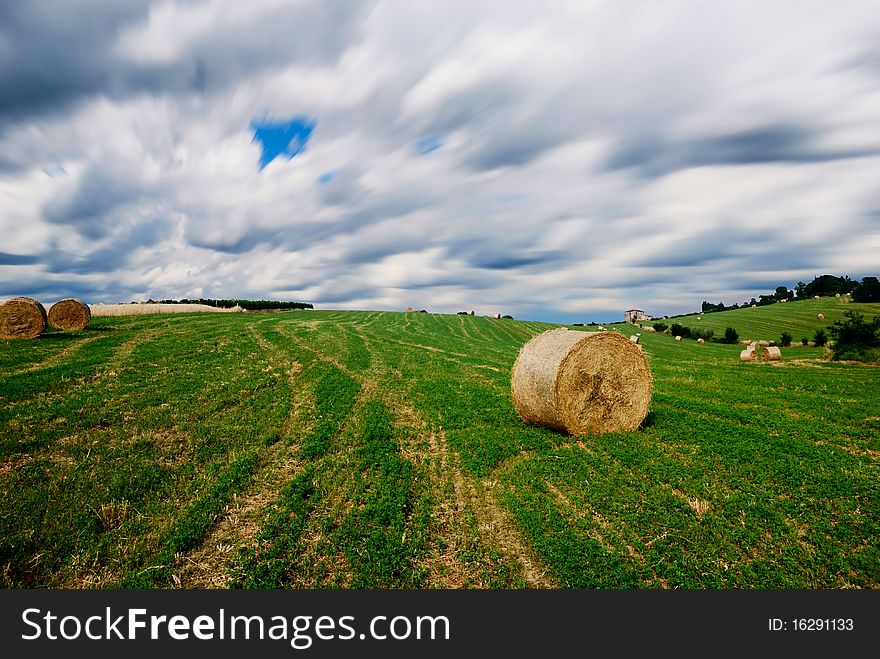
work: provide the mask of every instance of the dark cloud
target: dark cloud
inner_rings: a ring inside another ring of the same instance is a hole
[[[468,260],[472,266],[483,269],[498,270],[513,270],[542,264],[558,262],[565,257],[564,253],[555,250],[510,252],[484,249],[471,255]]]
[[[92,164],[76,181],[44,205],[42,212],[43,218],[50,223],[71,226],[85,237],[94,240],[102,238],[112,231],[117,222],[120,209],[135,206],[144,200],[151,194],[151,190],[131,174],[109,163],[98,163]]]
[[[139,248],[154,246],[168,237],[172,225],[165,217],[151,220],[143,220],[132,226],[127,231],[121,232],[117,231],[113,239],[105,245],[89,253],[74,253],[55,245],[41,256],[41,262],[45,264],[48,272],[59,274],[87,274],[116,272],[125,267],[130,261],[133,252]]]
[[[68,278],[61,280],[48,279],[44,276],[12,281],[6,281],[0,280],[0,296],[26,296],[35,298],[43,302],[56,300],[71,296],[80,297],[87,303],[106,294],[110,288],[106,283],[100,283],[84,280],[72,280]],[[118,287],[113,285],[114,292],[119,291]]]
[[[114,72],[115,65],[109,50],[115,35],[124,27],[146,19],[148,5],[146,1],[116,2],[112,0],[92,0],[88,2],[52,2],[48,0],[11,0],[0,4],[0,44],[3,52],[0,61],[0,131],[5,121],[27,119],[32,116],[63,111],[73,102],[125,81],[125,77]]]
[[[37,256],[13,254],[4,252],[0,252],[0,265],[30,265],[38,262]]]
[[[645,177],[662,176],[678,170],[692,167],[712,165],[738,165],[776,163],[809,163],[860,157],[877,154],[878,149],[829,149],[816,146],[818,139],[821,135],[820,131],[798,126],[771,125],[754,129],[681,141],[672,141],[659,135],[649,135],[622,140],[606,162],[606,168],[610,171],[633,168]]]
[[[12,124],[40,116],[62,113],[86,98],[101,95],[119,99],[135,94],[179,94],[220,90],[268,70],[297,62],[307,65],[331,65],[353,43],[364,18],[374,4],[352,0],[332,0],[328,2],[284,4],[273,7],[271,12],[256,12],[246,24],[222,24],[191,42],[186,50],[170,61],[141,61],[121,56],[117,50],[119,36],[146,23],[151,8],[160,7],[160,2],[100,0],[58,3],[47,0],[8,0],[0,4],[0,124],[0,134]],[[193,3],[178,3],[183,7],[198,7]]]

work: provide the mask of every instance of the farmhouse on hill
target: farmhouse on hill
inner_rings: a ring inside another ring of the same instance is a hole
[[[633,323],[651,320],[651,317],[642,310],[638,309],[631,309],[624,312],[624,321],[628,323]]]

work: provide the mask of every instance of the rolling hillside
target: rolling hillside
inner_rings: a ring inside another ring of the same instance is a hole
[[[673,341],[669,335],[643,333],[642,342],[655,380],[651,410],[640,431],[576,438],[523,424],[512,406],[509,374],[521,345],[550,325],[467,316],[376,312],[297,311],[273,314],[190,314],[97,318],[82,332],[50,332],[34,341],[0,341],[0,582],[4,587],[141,588],[880,588],[880,380],[876,367],[827,363],[818,348],[785,349],[780,363],[740,364],[737,346]],[[801,312],[792,305],[737,312],[745,336],[750,313],[772,338],[778,330],[766,316]]]
[[[852,303],[845,297],[812,299],[795,302],[780,303],[752,308],[743,308],[726,311],[700,314],[700,321],[694,315],[674,317],[666,320],[645,323],[662,322],[669,324],[675,322],[691,328],[712,329],[716,336],[723,336],[726,327],[730,326],[735,328],[739,334],[740,339],[778,341],[782,331],[788,331],[796,342],[800,342],[801,338],[812,339],[816,330],[830,326],[833,322],[844,319],[844,311],[851,310],[862,312],[869,319],[876,315],[880,315],[880,303]],[[817,317],[820,313],[824,315],[823,321]]]

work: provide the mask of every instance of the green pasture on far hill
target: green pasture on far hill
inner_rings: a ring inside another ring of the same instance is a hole
[[[510,372],[521,345],[551,325],[468,316],[378,312],[296,311],[271,314],[185,314],[96,318],[81,332],[50,331],[37,340],[0,341],[0,581],[5,587],[184,588],[841,588],[880,588],[880,372],[877,367],[826,362],[821,348],[783,349],[781,363],[739,363],[739,346],[673,340],[669,335],[642,332],[642,343],[655,380],[651,410],[640,431],[574,438],[522,423],[511,402]],[[796,339],[820,326],[810,318],[823,310],[828,324],[851,305],[825,299],[683,318],[682,324],[702,323],[720,333],[733,324],[742,338],[775,339],[786,328]]]
[[[811,340],[818,329],[826,329],[836,321],[844,321],[844,311],[855,311],[864,314],[867,320],[880,315],[880,303],[850,303],[848,296],[790,301],[789,302],[693,315],[672,317],[667,320],[651,321],[642,324],[653,325],[654,321],[669,324],[674,322],[693,329],[712,329],[716,337],[723,337],[726,326],[735,327],[741,340],[754,340],[779,341],[781,332],[787,331],[797,344],[804,338]],[[824,319],[819,319],[819,314],[824,315]]]

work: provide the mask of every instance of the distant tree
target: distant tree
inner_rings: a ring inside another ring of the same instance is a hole
[[[778,286],[775,290],[775,292],[773,296],[777,301],[791,299],[794,297],[794,293],[785,286]]]
[[[788,331],[783,331],[780,336],[779,345],[783,347],[787,347],[791,345],[792,341],[792,336]]]
[[[657,322],[653,324],[653,326],[654,330],[659,333],[663,332],[667,329],[668,325],[664,323],[660,322]]]
[[[512,315],[505,315],[501,317],[504,319],[513,319]]]
[[[815,333],[813,338],[814,344],[818,347],[822,347],[826,345],[827,341],[827,335],[824,329],[818,329]]]
[[[804,287],[805,297],[822,296],[836,296],[834,295],[850,292],[854,289],[857,283],[851,279],[846,274],[842,277],[827,274],[813,278],[815,279]]]
[[[726,327],[724,337],[721,342],[727,344],[735,344],[739,341],[739,336],[736,330],[732,327]]]
[[[670,330],[673,336],[681,336],[684,338],[691,337],[691,331],[689,327],[684,326],[677,323],[671,323]]]
[[[852,299],[856,302],[876,302],[880,301],[880,284],[877,277],[864,277],[859,285],[854,288],[852,292]]]
[[[864,314],[854,311],[845,311],[843,321],[835,321],[828,331],[834,339],[833,360],[845,360],[872,361],[880,358],[880,316],[876,316],[869,322],[865,321]]]
[[[800,280],[795,286],[795,291],[798,298],[804,298],[806,295],[805,291],[806,283]]]
[[[805,337],[804,336],[801,340],[801,344],[805,347],[807,347],[809,343],[809,339]]]

